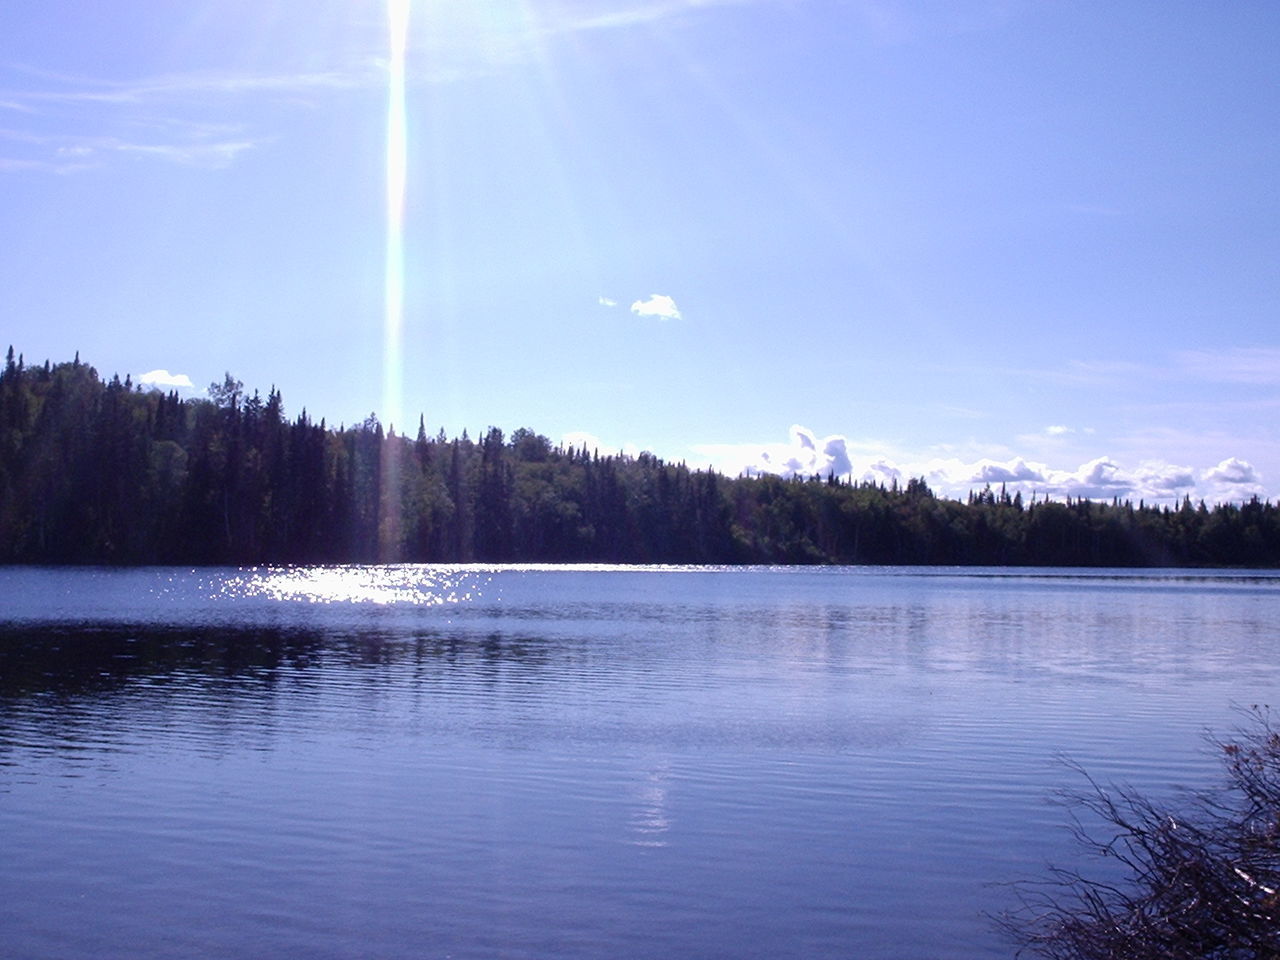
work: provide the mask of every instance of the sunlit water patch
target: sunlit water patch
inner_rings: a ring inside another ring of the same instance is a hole
[[[411,566],[340,566],[251,569],[212,581],[210,588],[221,599],[238,602],[253,598],[285,603],[358,604],[438,606],[472,602],[480,598],[491,576],[483,572],[450,568]]]

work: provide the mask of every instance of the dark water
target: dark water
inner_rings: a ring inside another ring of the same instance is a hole
[[[501,569],[400,567],[297,570],[0,570],[0,953],[6,957],[611,958],[980,958],[1012,955],[984,915],[1010,904],[1006,882],[1075,856],[1050,791],[1075,781],[1059,758],[1069,754],[1097,775],[1161,793],[1212,782],[1218,770],[1201,734],[1241,724],[1237,707],[1277,700],[1280,678],[1280,578],[1222,573],[876,569]]]

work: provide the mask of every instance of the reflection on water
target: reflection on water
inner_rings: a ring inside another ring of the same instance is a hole
[[[628,824],[632,835],[630,842],[638,846],[662,847],[667,845],[666,835],[671,828],[668,793],[671,773],[669,763],[660,760],[635,789],[636,806]]]
[[[380,566],[304,567],[253,569],[217,580],[213,589],[220,598],[240,603],[249,598],[261,598],[286,603],[350,604],[354,603],[423,605],[430,606],[464,603],[479,599],[489,576],[481,572],[463,569],[411,565],[407,566]]]
[[[1065,777],[1054,757],[1068,753],[1099,774],[1162,791],[1212,775],[1214,761],[1198,749],[1202,728],[1231,726],[1233,704],[1274,701],[1280,674],[1280,580],[1268,575],[925,570],[339,567],[235,570],[0,570],[0,927],[14,956],[602,957],[1007,957],[1008,950],[982,917],[1001,906],[999,883],[1071,854],[1057,811],[1042,801]]]
[[[324,645],[321,637],[296,631],[223,629],[204,631],[176,628],[106,626],[98,629],[63,625],[40,627],[0,627],[0,697],[40,694],[81,695],[118,690],[130,681],[155,683],[179,673],[189,683],[199,676],[245,682],[270,682],[284,665],[302,669],[312,662]]]

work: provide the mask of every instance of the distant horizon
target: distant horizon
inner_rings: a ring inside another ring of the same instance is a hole
[[[0,564],[223,565],[502,561],[826,565],[837,564],[1081,567],[1280,568],[1280,505],[1254,497],[1243,503],[1174,505],[1077,497],[1060,501],[1000,485],[954,499],[922,478],[824,476],[729,476],[661,458],[557,444],[530,425],[509,432],[492,425],[471,439],[427,434],[424,421],[414,437],[385,428],[374,415],[346,428],[289,414],[279,390],[248,392],[231,374],[209,387],[207,400],[100,375],[90,361],[21,366],[10,350],[0,374]]]
[[[646,453],[666,463],[712,470],[728,478],[775,475],[784,478],[834,477],[849,483],[875,483],[887,489],[905,486],[909,480],[924,480],[935,495],[962,502],[985,490],[1006,490],[1009,496],[1020,495],[1025,501],[1086,499],[1102,502],[1119,501],[1173,507],[1189,499],[1195,504],[1242,504],[1256,498],[1268,503],[1278,500],[1259,492],[1212,500],[1186,489],[1176,495],[1129,495],[1108,491],[1125,482],[1125,474],[1117,470],[1101,495],[1084,492],[1086,486],[1062,486],[1061,474],[1050,473],[1050,480],[1028,476],[1042,466],[1021,461],[1010,463],[987,462],[976,465],[979,472],[967,487],[950,480],[939,468],[914,474],[882,462],[858,474],[838,436],[820,440],[802,426],[791,427],[792,446],[761,446],[760,459],[732,472],[713,462],[689,458],[667,458],[656,451],[636,448],[610,448],[588,433],[574,432],[557,438],[546,436],[532,423],[470,425],[451,433],[419,412],[405,428],[383,420],[376,409],[352,421],[331,421],[306,402],[291,410],[289,398],[280,393],[284,414],[289,421],[305,412],[310,421],[338,431],[363,425],[372,416],[387,433],[411,439],[417,436],[419,420],[430,439],[443,434],[449,441],[467,436],[474,441],[495,426],[508,436],[520,429],[531,430],[562,450],[580,450],[634,458]],[[108,375],[78,352],[73,360],[44,359],[37,365],[79,362],[92,368],[105,383],[113,377],[132,382],[134,389],[177,395],[184,400],[213,400],[211,390],[221,384],[213,380],[207,388],[198,388],[159,369],[139,376],[115,371]],[[265,395],[261,387],[241,382],[241,397],[266,395],[277,389],[272,384]],[[1212,473],[1251,469],[1249,464],[1223,462]],[[19,362],[29,367],[23,352],[10,347]],[[1095,474],[1104,472],[1098,465],[1088,465]],[[223,377],[235,377],[229,370]]]
[[[0,267],[0,316],[27,356],[92,358],[94,365],[193,397],[228,370],[334,424],[418,410],[449,434],[521,418],[554,439],[739,472],[923,479],[955,498],[986,486],[1102,500],[1239,502],[1280,497],[1280,233],[1280,7],[1270,4],[960,2],[924,4],[895,0],[499,0],[486,4],[400,0],[194,0],[177,6],[148,0],[9,6],[0,16],[0,224],[12,243]]]

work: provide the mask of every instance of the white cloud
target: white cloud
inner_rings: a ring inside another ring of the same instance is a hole
[[[1009,490],[1058,498],[1073,497],[1108,500],[1114,498],[1153,501],[1172,500],[1197,487],[1193,468],[1168,464],[1162,461],[1142,461],[1135,470],[1128,470],[1109,456],[1093,458],[1073,470],[1051,468],[1046,464],[1026,461],[1019,456],[1004,462],[986,460],[978,461],[976,470],[965,479],[962,472],[953,468],[929,479],[941,490],[955,496],[963,496],[971,489],[1002,484]]]
[[[1196,479],[1192,467],[1167,464],[1162,461],[1142,461],[1135,473],[1135,477],[1141,490],[1148,492],[1153,499],[1159,499],[1162,492],[1181,493],[1196,487]]]
[[[901,484],[904,478],[902,470],[890,461],[879,459],[867,465],[858,478],[862,482],[872,482],[887,486],[891,486],[895,482]]]
[[[1128,495],[1133,492],[1134,486],[1132,479],[1122,471],[1120,467],[1108,457],[1099,457],[1081,466],[1075,471],[1064,478],[1062,485],[1070,495],[1099,499]]]
[[[1041,464],[1031,464],[1019,457],[1005,462],[1000,462],[986,459],[978,461],[976,470],[970,477],[971,483],[980,485],[1006,483],[1037,483],[1042,484],[1046,482],[1047,468]]]
[[[662,320],[680,320],[682,316],[673,299],[669,296],[655,293],[650,295],[649,300],[633,302],[630,308],[633,313],[643,317],[655,317]]]
[[[1075,431],[1070,427],[1062,425],[1051,425],[1046,428],[1046,433],[1051,436],[1059,436],[1074,433]]]
[[[157,387],[194,388],[194,385],[187,374],[171,374],[167,369],[157,369],[141,374],[138,378],[138,382],[144,385]]]
[[[838,476],[851,472],[852,465],[847,448],[847,442],[843,436],[832,436],[825,439],[822,454],[828,470]]]
[[[1238,458],[1232,457],[1222,461],[1216,466],[1202,472],[1202,488],[1207,488],[1207,499],[1215,502],[1228,501],[1241,501],[1255,496],[1265,498],[1267,494],[1262,483],[1262,477],[1252,464]]]
[[[618,304],[616,300],[602,296],[599,296],[597,300],[598,304],[602,306],[611,308],[617,306]]]
[[[918,457],[877,444],[856,444],[837,434],[821,440],[808,427],[793,425],[786,443],[700,445],[694,448],[710,465],[727,474],[770,474],[801,477],[834,475],[887,486],[921,476],[938,495],[964,500],[974,490],[1004,485],[1010,495],[1020,492],[1025,497],[1114,499],[1173,504],[1186,495],[1211,502],[1238,501],[1254,496],[1266,497],[1259,472],[1248,462],[1232,457],[1207,470],[1156,460],[1142,460],[1132,468],[1109,456],[1097,456],[1072,469],[1056,467],[1015,455],[1004,458]]]
[[[9,104],[16,109],[29,108],[36,103],[85,103],[135,105],[158,100],[200,100],[211,94],[238,96],[248,94],[269,93],[288,98],[296,98],[311,92],[350,89],[380,82],[380,72],[365,66],[357,69],[273,74],[248,74],[232,72],[195,72],[172,74],[132,81],[88,80],[41,72],[39,76],[51,85],[47,89],[35,91],[8,92]]]
[[[583,431],[570,431],[562,435],[560,445],[566,448],[575,450],[585,448],[589,451],[599,450],[602,446],[600,439],[593,434]]]
[[[779,474],[785,476],[805,476],[833,474],[837,476],[847,476],[853,469],[846,438],[839,435],[831,435],[820,441],[812,431],[800,425],[792,425],[789,432],[789,442],[785,444],[769,444],[757,447],[749,454],[739,472]]]
[[[627,442],[619,446],[611,446],[606,444],[597,436],[585,431],[568,431],[561,436],[560,445],[567,449],[580,450],[584,448],[589,452],[599,452],[602,456],[620,453],[626,457],[638,457],[642,451],[638,445],[632,442]]]
[[[1205,478],[1216,483],[1236,485],[1252,484],[1258,482],[1259,478],[1255,469],[1249,462],[1232,457],[1221,462],[1215,467],[1205,472]]]

